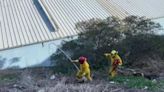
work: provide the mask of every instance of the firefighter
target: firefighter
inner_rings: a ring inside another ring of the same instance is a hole
[[[77,60],[74,60],[72,61],[73,63],[76,62],[80,63],[80,69],[77,73],[76,76],[78,80],[80,80],[84,77],[88,79],[86,80],[92,81],[92,78],[91,77],[89,63],[88,65],[87,58],[82,56]]]
[[[119,55],[118,56],[118,52],[116,50],[112,50],[111,53],[106,53],[104,54],[107,58],[111,60],[111,66],[109,70],[109,76],[110,74],[112,79],[113,78],[116,76],[117,72],[117,67],[122,65],[122,61]]]

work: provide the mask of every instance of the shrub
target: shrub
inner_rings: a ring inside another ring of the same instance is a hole
[[[88,21],[77,23],[76,27],[77,27],[78,30],[84,30],[79,34],[77,39],[70,41],[66,41],[62,44],[61,49],[63,49],[72,59],[76,59],[80,56],[86,56],[88,59],[92,69],[98,70],[99,69],[104,69],[106,68],[108,64],[107,60],[103,54],[106,52],[110,52],[113,48],[114,49],[118,50],[120,54],[127,66],[131,66],[136,62],[148,56],[152,57],[155,54],[162,58],[163,57],[164,43],[162,43],[164,39],[164,37],[162,36],[155,35],[154,32],[158,30],[161,30],[161,26],[157,23],[155,23],[150,20],[143,17],[131,16],[130,16],[122,20],[118,19],[114,17],[107,17],[109,18],[103,20],[99,19],[92,19]],[[68,73],[75,69],[74,67],[62,53],[61,53],[59,49],[52,57],[51,59],[55,65],[54,69],[63,73]]]

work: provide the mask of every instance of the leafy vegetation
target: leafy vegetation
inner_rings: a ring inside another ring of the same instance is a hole
[[[66,41],[61,45],[61,49],[62,49],[73,59],[77,59],[80,55],[88,57],[88,61],[91,66],[92,71],[104,71],[103,72],[102,75],[109,65],[108,61],[104,55],[104,53],[109,52],[113,49],[114,49],[118,50],[119,54],[122,58],[124,63],[124,68],[127,68],[138,69],[143,72],[143,73],[151,76],[152,75],[158,76],[160,73],[164,72],[164,61],[163,63],[164,55],[164,36],[162,35],[156,35],[155,32],[159,30],[163,30],[159,24],[152,21],[143,17],[131,16],[128,17],[122,20],[120,20],[114,17],[110,17],[104,20],[98,19],[92,19],[88,21],[77,23],[76,27],[77,27],[78,30],[84,30],[78,36],[78,38],[70,41]],[[114,81],[119,84],[126,86],[130,88],[143,89],[147,89],[151,91],[155,91],[159,92],[163,90],[163,82],[154,82],[151,80],[145,79],[144,77],[128,76],[122,76],[124,75],[116,77],[113,81]],[[52,55],[51,60],[54,62],[52,63],[56,66],[54,68],[55,72],[58,72],[70,74],[75,70],[75,68],[64,55],[58,49],[56,53]]]
[[[164,90],[164,81],[160,81],[158,82],[155,80],[150,80],[146,79],[143,77],[129,76],[118,76],[112,80],[114,81],[118,84],[131,88],[142,89],[147,89],[154,92],[162,92],[160,91]]]
[[[147,67],[151,68],[151,64],[147,64],[150,60],[148,59],[152,59],[159,63],[159,65],[161,65],[164,54],[163,55],[164,49],[164,36],[155,35],[154,33],[159,30],[163,30],[159,24],[152,21],[143,17],[131,16],[128,17],[122,20],[118,19],[114,17],[107,17],[109,18],[103,20],[99,19],[91,19],[91,20],[78,23],[77,24],[76,26],[78,30],[84,30],[79,34],[78,38],[70,41],[66,41],[62,43],[61,49],[63,49],[72,59],[76,59],[80,56],[82,55],[87,57],[92,69],[97,70],[102,70],[106,68],[108,64],[107,59],[102,55],[106,52],[110,52],[113,48],[119,51],[119,53],[123,59],[124,63],[124,66],[128,67],[139,68]],[[70,73],[75,69],[74,67],[63,54],[59,50],[54,54],[52,55],[51,60],[52,60],[54,65],[55,65],[54,70],[57,72],[66,73]],[[158,67],[162,69],[162,66]],[[141,65],[143,66],[138,66]],[[152,69],[154,68],[153,66]]]
[[[19,78],[18,75],[12,74],[8,74],[4,75],[0,75],[0,83],[2,84],[6,82],[11,82],[15,81]]]
[[[119,76],[114,79],[112,80],[122,85],[124,85],[130,88],[134,88],[145,89],[153,90],[157,89],[158,84],[156,83],[158,82],[154,82],[151,80],[146,79],[143,77],[129,76]]]

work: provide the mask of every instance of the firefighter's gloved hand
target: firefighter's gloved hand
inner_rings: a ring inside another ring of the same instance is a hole
[[[110,53],[104,53],[105,56],[110,56]]]
[[[72,60],[71,62],[73,63],[77,63],[79,61],[77,60]]]

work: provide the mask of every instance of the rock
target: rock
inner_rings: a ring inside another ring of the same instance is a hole
[[[163,72],[159,74],[159,77],[164,77],[164,71],[161,71]]]
[[[49,78],[52,80],[56,79],[56,77],[57,76],[53,75]]]
[[[39,92],[45,92],[45,89],[41,89],[39,90],[37,91]]]
[[[85,83],[87,80],[84,76],[82,79]]]
[[[25,87],[17,84],[14,84],[13,87],[14,88],[21,90],[25,89]]]
[[[110,81],[109,83],[114,84],[115,82],[114,81]]]
[[[158,81],[163,80],[164,80],[164,77],[160,77],[159,76]]]
[[[148,88],[146,85],[143,89],[147,90]]]
[[[150,80],[151,80],[155,79],[159,77],[160,76],[152,74],[146,75],[145,73],[144,77]]]
[[[157,83],[157,80],[155,79],[152,80],[153,83]]]

